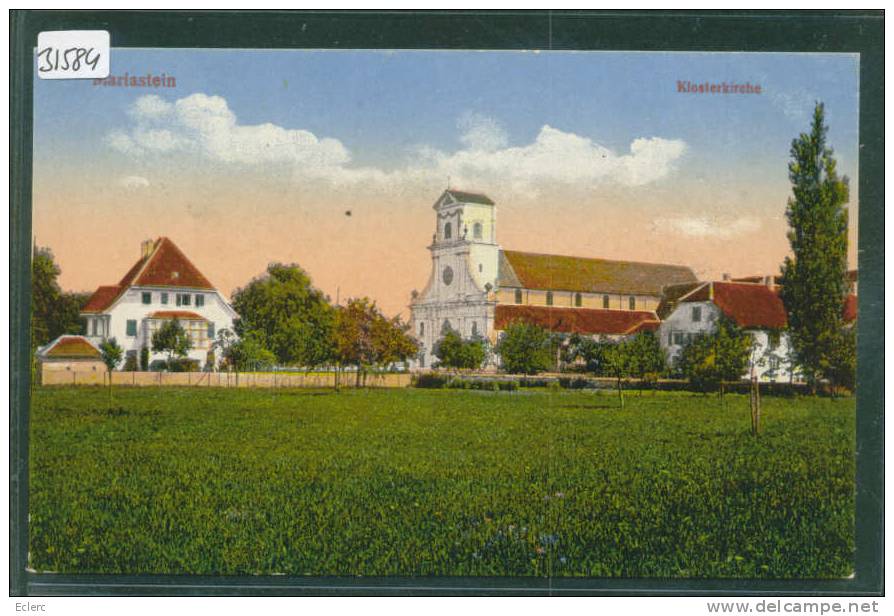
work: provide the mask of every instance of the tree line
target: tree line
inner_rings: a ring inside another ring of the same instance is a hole
[[[838,176],[833,150],[827,146],[823,104],[817,102],[809,131],[792,140],[789,173],[793,191],[786,208],[792,254],[783,260],[781,294],[787,315],[787,331],[793,348],[792,367],[796,366],[814,392],[819,382],[854,390],[856,383],[856,330],[844,323],[843,308],[848,292],[847,268],[848,178]],[[370,298],[351,299],[343,306],[334,306],[299,265],[274,263],[265,272],[235,292],[231,302],[239,316],[233,330],[218,331],[206,364],[240,371],[261,369],[275,365],[298,366],[309,370],[329,365],[340,375],[346,366],[354,369],[358,385],[371,373],[415,357],[419,345],[399,317],[387,318]],[[530,323],[511,323],[493,349],[482,337],[465,340],[455,331],[447,331],[433,349],[442,368],[475,370],[490,361],[491,353],[499,355],[502,367],[509,373],[531,374],[572,364],[582,364],[592,373],[616,378],[620,387],[625,377],[644,380],[670,374],[689,379],[697,388],[722,387],[723,381],[738,380],[744,373],[754,346],[750,336],[728,320],[722,319],[713,333],[694,337],[683,349],[676,363],[669,367],[655,335],[646,331],[618,342],[577,336],[558,336]],[[60,271],[49,248],[34,249],[32,268],[31,348],[43,345],[64,333],[84,333],[79,314],[88,294],[62,292],[57,281]],[[152,337],[152,351],[168,354],[167,367],[175,368],[191,346],[186,332],[176,320],[164,324]],[[105,343],[109,363],[120,361],[120,349],[113,339]],[[140,353],[141,369],[148,369],[148,348]]]

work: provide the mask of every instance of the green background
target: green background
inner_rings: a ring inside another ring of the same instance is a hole
[[[449,594],[794,595],[842,595],[883,593],[883,543],[884,199],[884,20],[882,11],[818,12],[717,11],[689,12],[169,12],[80,12],[14,11],[11,18],[10,119],[11,124],[10,243],[10,435],[10,594],[15,595],[108,595],[355,594],[442,595]],[[860,271],[860,318],[858,326],[857,499],[856,572],[852,579],[829,581],[804,580],[777,582],[738,580],[443,578],[210,578],[158,576],[71,576],[25,572],[27,554],[29,347],[33,47],[40,30],[107,29],[114,47],[372,48],[425,49],[539,49],[841,52],[860,53],[859,267]]]

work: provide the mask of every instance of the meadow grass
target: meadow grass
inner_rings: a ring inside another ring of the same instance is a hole
[[[623,411],[611,392],[404,390],[349,391],[116,388],[110,409],[105,388],[37,388],[32,402],[30,442],[30,566],[37,570],[76,573],[363,575],[468,575],[815,578],[848,576],[852,571],[854,540],[855,404],[853,399],[763,398],[763,435],[751,437],[748,396],[727,395],[723,408],[717,396],[663,392],[628,395]]]

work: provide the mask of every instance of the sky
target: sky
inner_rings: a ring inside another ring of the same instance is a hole
[[[269,262],[299,263],[332,299],[369,295],[389,314],[405,314],[411,291],[425,287],[432,266],[426,249],[434,229],[433,203],[447,186],[486,193],[497,203],[497,240],[506,249],[689,265],[700,278],[776,273],[789,250],[784,210],[791,191],[786,168],[792,139],[808,129],[815,101],[823,101],[839,172],[851,178],[850,265],[856,267],[859,57],[851,54],[793,54],[721,53],[112,49],[112,76],[173,76],[175,88],[100,86],[88,80],[36,80],[34,87],[34,160],[33,231],[38,245],[51,247],[61,268],[62,288],[84,292],[118,281],[138,257],[141,239],[170,236],[226,297],[264,271]],[[678,92],[678,81],[761,85],[761,94],[695,94]]]

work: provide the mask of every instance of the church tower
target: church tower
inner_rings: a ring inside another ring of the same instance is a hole
[[[432,260],[432,269],[428,284],[422,293],[413,298],[410,308],[415,337],[422,343],[422,349],[416,367],[427,368],[438,359],[432,355],[433,347],[446,331],[453,329],[464,338],[487,338],[491,332],[493,321],[494,292],[498,277],[499,247],[496,241],[496,204],[486,195],[447,189],[434,204],[435,228],[429,248]]]

